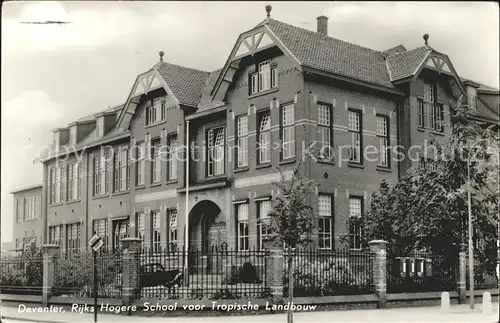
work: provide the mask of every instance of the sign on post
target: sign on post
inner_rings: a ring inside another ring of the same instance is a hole
[[[93,250],[94,263],[93,261],[94,276],[93,288],[94,294],[94,322],[97,322],[97,283],[98,285],[97,278],[97,252],[103,245],[104,244],[101,237],[99,237],[95,232],[94,234],[91,238],[88,243]]]
[[[89,245],[94,251],[98,251],[103,245],[104,244],[101,237],[100,237],[96,234],[94,234],[91,238],[88,243]]]

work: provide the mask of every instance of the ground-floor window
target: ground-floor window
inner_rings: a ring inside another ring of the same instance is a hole
[[[363,198],[355,196],[350,196],[349,201],[349,225],[350,249],[361,249],[361,240],[362,236],[361,219],[363,211]]]
[[[265,200],[257,202],[258,207],[257,208],[258,212],[257,216],[258,220],[257,225],[258,241],[258,250],[264,250],[265,246],[266,237],[269,235],[270,231],[271,217],[270,219],[269,213],[272,211],[271,200]]]
[[[171,209],[167,211],[168,223],[168,250],[171,251],[176,251],[178,246],[177,237],[177,209]]]
[[[323,249],[331,249],[332,247],[332,196],[323,194],[318,196],[318,212],[319,218],[318,229],[318,233],[319,247]]]
[[[51,244],[55,244],[60,246],[62,242],[63,238],[62,236],[63,232],[63,226],[61,225],[56,225],[58,226],[53,226],[49,227],[49,243]]]
[[[145,217],[144,213],[141,212],[136,214],[136,226],[135,224],[136,230],[136,237],[142,240],[143,244],[144,243],[144,239],[145,221]]]
[[[237,232],[238,250],[249,250],[249,226],[248,219],[249,221],[248,210],[248,203],[242,203],[236,205],[237,223]]]
[[[153,252],[159,252],[161,248],[161,241],[160,220],[160,212],[158,211],[153,211],[151,215],[152,215],[151,235],[152,239],[152,248]]]
[[[72,224],[68,224],[66,227],[66,236],[67,238],[66,243],[66,247],[68,250],[77,251],[80,247],[80,223],[74,223]]]
[[[97,234],[102,240],[103,242],[103,246],[101,249],[105,250],[108,246],[107,239],[109,232],[108,224],[108,220],[106,219],[99,219],[97,220],[93,220],[93,232]]]
[[[121,239],[128,237],[129,227],[129,219],[127,218],[125,219],[113,220],[113,247],[112,245],[113,250],[119,248]]]

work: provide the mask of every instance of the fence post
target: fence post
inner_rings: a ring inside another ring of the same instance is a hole
[[[369,242],[370,250],[375,254],[375,258],[373,264],[373,275],[374,283],[376,294],[378,298],[378,308],[387,308],[387,261],[386,248],[388,242],[381,240],[373,240]]]
[[[43,256],[43,277],[42,300],[42,305],[47,307],[47,305],[52,293],[52,289],[56,280],[56,259],[59,254],[59,246],[54,244],[47,244],[42,246]]]
[[[459,257],[458,280],[457,284],[459,297],[459,303],[461,304],[465,304],[466,302],[466,268],[466,259],[467,261],[466,249],[467,245],[465,244],[461,244],[460,248]]]
[[[267,249],[268,253],[266,256],[266,284],[270,291],[271,301],[275,304],[280,304],[283,300],[283,268],[284,260],[283,251],[281,248],[274,246],[269,246]]]
[[[140,263],[139,258],[139,254],[142,240],[138,238],[125,238],[120,240],[123,248],[122,279],[122,301],[125,306],[132,305],[135,299],[140,298],[139,271]]]

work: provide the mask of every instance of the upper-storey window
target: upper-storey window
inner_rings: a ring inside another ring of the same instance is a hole
[[[160,138],[158,138],[151,141],[151,154],[152,158],[151,163],[151,183],[158,183],[160,182],[161,174],[161,158],[160,154],[161,144]]]
[[[378,165],[385,167],[389,167],[389,121],[389,117],[382,115],[376,115],[377,125],[377,136],[379,143],[379,158]]]
[[[243,167],[248,166],[248,118],[245,114],[245,116],[241,116],[236,119],[236,126],[237,128],[236,132],[237,138],[237,167]]]
[[[362,162],[361,150],[362,144],[362,124],[361,119],[362,121],[361,111],[353,110],[350,109],[348,112],[349,114],[349,125],[348,129],[351,136],[351,151],[350,162],[357,163],[361,164]]]
[[[18,223],[22,222],[21,221],[22,206],[21,202],[19,198],[16,198],[16,222]]]
[[[36,198],[35,196],[31,196],[29,197],[25,197],[24,200],[24,220],[31,220],[36,219],[37,216],[36,211],[36,207],[37,203]]]
[[[76,200],[80,198],[80,176],[79,172],[80,170],[80,166],[79,162],[75,162],[67,165],[67,179],[68,177],[67,186],[67,201]]]
[[[128,148],[119,148],[115,153],[114,160],[115,158],[114,181],[115,179],[114,188],[115,193],[116,192],[128,190],[129,186],[130,169],[129,166],[129,152]]]
[[[146,109],[146,125],[154,124],[154,123],[166,120],[166,103],[164,99],[159,98],[152,101],[151,105],[147,106]]]
[[[276,88],[278,85],[278,79],[276,66],[272,66],[270,61],[268,60],[262,62],[258,64],[258,68],[256,72],[250,74],[250,94],[253,94],[271,89],[272,88]]]
[[[333,137],[332,138],[333,130],[333,118],[332,107],[333,106],[321,103],[318,106],[318,126],[320,134],[320,140],[319,145],[320,153],[320,157],[326,159],[332,159]]]
[[[477,98],[477,89],[473,87],[469,86],[468,88],[467,86],[467,104],[470,109],[476,110]]]
[[[282,151],[282,159],[287,159],[291,158],[295,156],[295,134],[294,121],[295,123],[294,114],[294,104],[290,104],[282,107],[281,116],[281,129]]]
[[[271,145],[270,140],[271,118],[269,110],[258,114],[258,126],[259,124],[258,133],[258,164],[269,163],[271,162]]]
[[[176,133],[168,136],[168,149],[167,172],[167,176],[168,180],[176,180],[177,178],[177,174],[178,152],[178,137]]]
[[[443,127],[442,123],[444,115],[443,108],[442,104],[437,104],[435,95],[436,91],[436,88],[434,84],[424,83],[424,88],[423,99],[419,101],[419,114],[418,125],[424,128],[439,131],[443,131]]]
[[[63,166],[58,166],[50,169],[50,200],[51,204],[58,203],[62,202],[63,188],[62,181],[63,173],[62,175],[63,170]]]
[[[103,151],[101,156],[95,157],[93,161],[94,165],[94,189],[93,193],[94,196],[98,195],[102,195],[107,193],[107,186],[109,175],[107,174],[107,170],[109,166],[109,151]]]
[[[146,155],[146,151],[145,144],[146,143],[142,142],[137,144],[136,153],[136,159],[137,157],[136,166],[136,184],[137,186],[144,185],[145,183],[145,177]]]
[[[208,176],[212,176],[224,174],[225,168],[225,127],[216,127],[208,130],[207,137],[208,152],[207,161],[208,163],[207,168],[207,172]]]

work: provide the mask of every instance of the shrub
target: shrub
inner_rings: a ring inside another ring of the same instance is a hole
[[[294,296],[317,296],[347,294],[358,293],[364,288],[370,287],[371,282],[369,265],[355,270],[349,263],[348,259],[333,256],[328,258],[318,259],[307,259],[296,257],[294,260]],[[287,283],[288,281],[288,267],[286,262],[285,264],[283,279],[286,287],[284,291],[286,295],[288,291]]]

